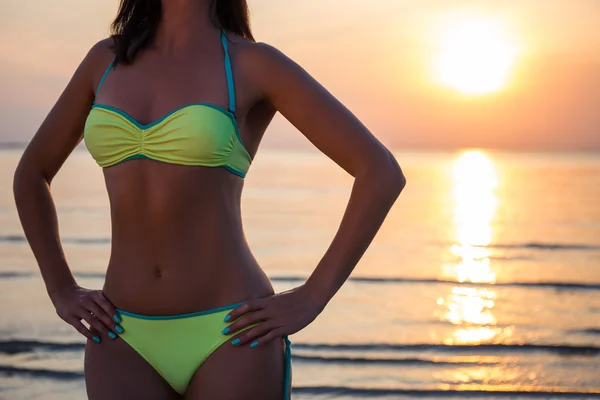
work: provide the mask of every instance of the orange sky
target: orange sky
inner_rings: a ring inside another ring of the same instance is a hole
[[[302,65],[360,117],[382,142],[399,149],[477,147],[532,150],[539,149],[600,149],[600,2],[596,0],[547,1],[537,0],[506,1],[380,0],[373,2],[350,0],[288,0],[284,1],[250,0],[255,36],[260,40],[274,45]],[[117,1],[85,2],[75,0],[31,1],[7,0],[0,15],[0,33],[4,39],[0,48],[0,116],[3,122],[0,141],[25,142],[32,136],[81,59],[93,43],[106,36],[107,28],[116,9]],[[441,53],[440,44],[449,33],[444,27],[487,20],[496,21],[519,51],[500,91],[476,95],[468,94],[441,83],[433,67]],[[277,116],[263,143],[267,146],[309,146],[308,142],[281,117]]]

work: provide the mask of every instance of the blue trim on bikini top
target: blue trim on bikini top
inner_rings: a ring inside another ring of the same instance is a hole
[[[92,108],[96,108],[105,109],[116,113],[132,123],[133,124],[140,129],[146,130],[162,122],[173,114],[184,109],[195,106],[205,106],[216,110],[229,117],[234,127],[237,138],[243,149],[251,160],[253,160],[247,148],[243,143],[235,115],[219,106],[211,103],[203,102],[189,104],[176,108],[158,119],[147,124],[142,124],[129,114],[119,108],[110,105],[98,103],[94,104]],[[237,175],[244,177],[246,175],[232,168],[228,168]]]
[[[165,161],[158,160],[156,159],[151,157],[144,154],[135,154],[135,155],[128,157],[121,161],[119,163],[128,161],[136,159],[147,159],[162,162],[167,162]],[[222,167],[234,174],[241,177],[241,178],[245,178],[246,174],[228,165],[223,165]]]
[[[99,83],[95,92],[95,96],[96,97],[102,86],[107,76],[112,68],[114,67],[115,61],[113,60],[109,65],[105,71]],[[94,97],[94,102],[95,104],[95,99]]]
[[[199,316],[211,314],[219,312],[233,309],[245,303],[245,302],[238,303],[221,307],[202,311],[189,313],[168,315],[158,316],[139,314],[126,311],[117,308],[116,310],[121,314],[127,316],[141,319],[152,320],[165,320],[178,319]]]
[[[231,119],[235,129],[236,124],[233,114],[219,106],[211,103],[203,102],[198,102],[181,106],[171,111],[159,118],[147,124],[143,124],[128,113],[117,107],[100,103],[95,104],[92,108],[99,108],[108,110],[116,113],[120,115],[140,129],[147,130],[159,124],[168,118],[173,114],[184,109],[196,106],[201,106],[211,108],[217,110]]]
[[[224,50],[225,54],[225,66],[227,78],[228,91],[229,95],[229,111],[234,114],[236,110],[235,91],[231,62],[228,50],[228,44],[225,32],[225,30],[222,30],[221,37]]]
[[[243,149],[247,154],[250,159],[252,159],[248,150],[242,140],[235,115],[236,106],[235,105],[235,89],[232,69],[225,30],[222,30],[221,35],[222,43],[225,54],[225,67],[226,71],[229,100],[229,111],[215,104],[205,102],[201,102],[189,104],[179,107],[154,121],[147,124],[142,124],[129,114],[119,108],[109,105],[96,103],[95,97],[92,108],[103,108],[114,112],[120,115],[141,129],[148,129],[156,125],[164,120],[174,113],[183,109],[194,106],[206,106],[217,110],[228,116],[233,123],[236,136]],[[115,63],[114,59],[106,69],[97,87],[95,94],[97,96],[108,74],[114,67]],[[225,165],[224,167],[231,172],[243,178],[247,175],[246,174],[232,167]]]
[[[222,44],[225,54],[225,65],[227,81],[228,92],[229,102],[229,112],[235,115],[236,109],[235,88],[232,69],[231,62],[228,49],[228,44],[225,32],[223,29],[221,33],[221,38]],[[115,59],[109,65],[105,71],[99,83],[95,92],[95,96],[97,96],[106,78],[110,71],[115,66]],[[94,101],[95,104],[95,98]]]

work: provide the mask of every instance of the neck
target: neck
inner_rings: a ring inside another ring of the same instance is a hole
[[[212,5],[214,1],[208,0],[162,0],[162,17],[157,31],[155,43],[157,47],[169,50],[174,50],[178,48],[184,47],[194,39],[198,37],[207,37],[214,33],[217,29],[211,20]]]

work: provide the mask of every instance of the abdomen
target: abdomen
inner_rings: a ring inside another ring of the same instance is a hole
[[[243,180],[220,167],[189,167],[139,159],[126,162],[105,170],[105,177],[111,205],[112,247],[104,292],[117,307],[139,313],[159,315],[199,311],[270,294],[272,287],[251,253],[244,236],[240,212],[240,198]]]

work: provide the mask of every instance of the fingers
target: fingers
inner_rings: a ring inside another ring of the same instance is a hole
[[[91,328],[102,334],[102,336],[114,339],[118,336],[111,328],[116,327],[112,320],[96,303],[89,299],[84,305],[84,309],[80,310],[77,317],[86,321]]]
[[[91,331],[79,320],[75,317],[72,318],[66,321],[67,322],[74,327],[77,331],[90,340],[92,340],[97,343],[101,342],[100,336],[96,334]]]
[[[124,329],[116,322],[121,322],[121,318],[115,308],[106,298],[102,292],[99,291],[94,293],[92,297],[93,301],[88,309],[100,319],[104,323],[106,327],[113,331],[113,335],[108,335],[112,339],[116,338],[112,336],[116,333],[119,334],[124,332]]]
[[[119,324],[115,322],[114,317],[116,314],[120,318],[114,307],[104,296],[101,291],[95,291],[80,299],[78,304],[72,311],[72,317],[67,321],[86,337],[99,343],[102,338],[116,339],[118,333],[123,333],[124,329]],[[82,324],[80,320],[84,320],[88,324],[89,329]],[[86,331],[84,334],[81,330],[82,325]],[[70,321],[78,321],[75,323]]]
[[[263,309],[265,303],[264,299],[257,299],[255,300],[251,300],[239,306],[233,310],[226,316],[224,320],[225,322],[234,321],[243,315],[253,311],[257,311]]]
[[[107,337],[111,339],[117,338],[117,333],[123,333],[124,329],[119,324],[121,318],[116,309],[101,290],[89,290],[76,285],[65,288],[52,298],[57,314],[62,319],[71,325],[81,334],[91,340],[97,343],[101,342],[101,337]],[[87,324],[82,323],[84,320]]]
[[[250,343],[250,347],[255,347],[262,343],[266,343],[274,339],[285,335],[285,330],[274,322],[266,307],[270,297],[248,301],[233,310],[224,318],[224,322],[235,321],[223,330],[223,335],[234,335],[240,331],[244,331],[236,337],[232,339],[230,343],[235,346],[241,346]]]
[[[255,347],[269,342],[274,339],[285,335],[284,329],[281,327],[277,327],[272,324],[264,323],[256,326],[243,332],[235,339],[231,343],[235,346],[241,346],[250,343],[250,347]]]
[[[267,334],[257,339],[252,343],[257,343],[254,347],[258,346],[260,344],[264,344],[269,342],[275,339],[285,336],[286,334],[285,330],[282,328],[278,328],[268,332]]]
[[[266,311],[260,309],[259,311],[248,313],[244,315],[235,322],[223,330],[222,334],[234,334],[239,331],[250,326],[267,319]]]
[[[111,322],[117,323],[121,322],[122,319],[116,309],[112,304],[106,297],[103,292],[99,291],[94,293],[94,300],[104,311],[112,320]]]
[[[247,330],[238,335],[231,343],[236,346],[240,346],[254,341],[260,337],[266,335],[269,331],[273,329],[272,324],[268,323],[262,323]]]

